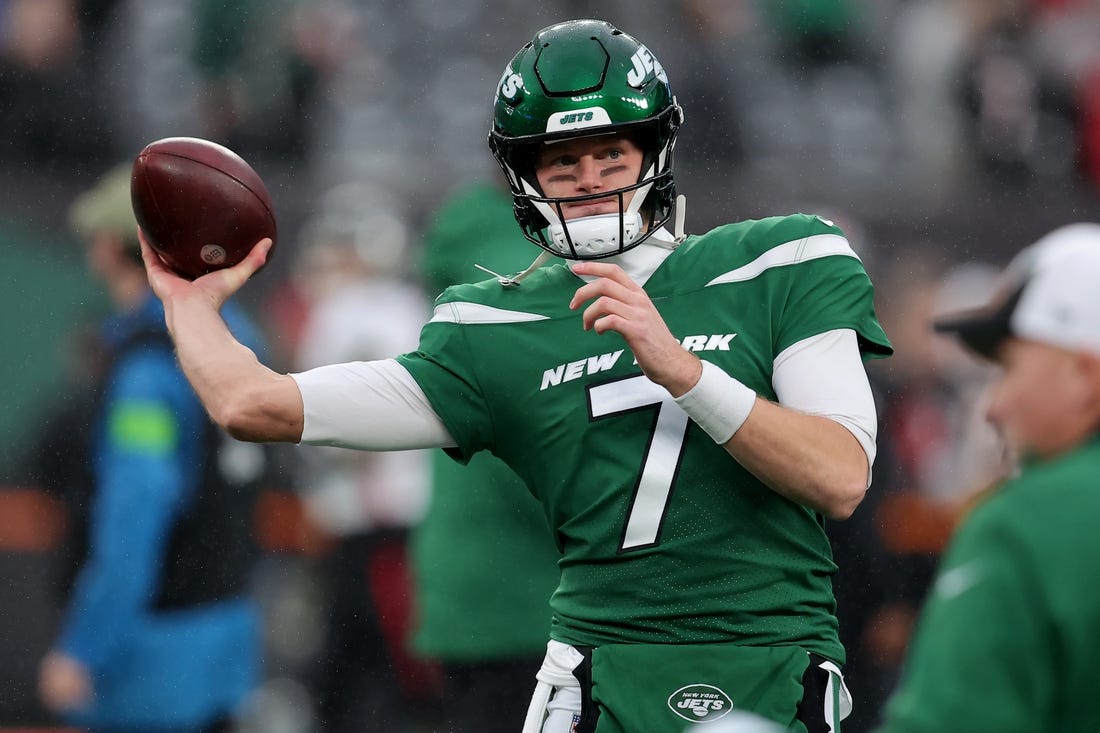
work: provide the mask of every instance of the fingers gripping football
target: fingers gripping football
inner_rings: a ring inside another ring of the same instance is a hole
[[[243,260],[233,266],[213,271],[192,281],[169,268],[153,248],[141,230],[138,234],[142,247],[142,254],[150,285],[158,297],[165,301],[190,294],[197,294],[208,299],[215,308],[219,308],[258,270],[265,264],[273,244],[271,239],[266,238],[255,244]]]

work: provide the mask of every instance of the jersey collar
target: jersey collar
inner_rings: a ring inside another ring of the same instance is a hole
[[[640,285],[644,285],[669,254],[676,248],[677,242],[671,233],[666,228],[662,227],[640,244],[621,254],[605,258],[600,261],[619,265],[631,279]],[[598,279],[593,275],[576,275],[588,283]]]

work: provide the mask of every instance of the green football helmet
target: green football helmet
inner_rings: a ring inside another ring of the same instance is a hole
[[[489,147],[506,175],[513,195],[515,216],[526,238],[550,252],[568,259],[598,259],[618,254],[640,244],[671,218],[675,194],[671,161],[676,135],[684,115],[673,96],[662,66],[643,44],[602,20],[573,20],[544,28],[512,58],[498,84]],[[640,179],[629,187],[561,199],[545,197],[535,177],[535,164],[541,147],[556,140],[625,132],[644,150]],[[619,213],[563,220],[562,204],[618,196]],[[625,194],[636,191],[628,206]]]

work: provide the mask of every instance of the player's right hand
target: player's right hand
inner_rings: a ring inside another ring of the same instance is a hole
[[[695,355],[682,348],[678,339],[673,335],[644,288],[632,280],[619,265],[594,261],[579,261],[570,264],[571,271],[579,275],[589,275],[597,278],[579,287],[568,305],[572,310],[583,309],[582,323],[585,330],[593,330],[597,333],[616,332],[625,339],[640,367],[650,380],[666,388],[674,398],[687,392],[699,381],[703,366]]]
[[[208,299],[215,309],[219,309],[265,263],[273,243],[270,238],[261,239],[243,260],[235,266],[214,271],[190,281],[178,275],[165,265],[139,228],[138,235],[141,244],[142,256],[150,285],[158,298],[165,302],[179,298],[199,296]]]

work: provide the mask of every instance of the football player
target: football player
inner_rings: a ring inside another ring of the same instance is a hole
[[[682,114],[661,64],[642,43],[601,20],[576,20],[543,28],[509,63],[499,82],[489,143],[512,188],[516,217],[524,234],[559,262],[448,290],[438,299],[417,351],[379,362],[332,365],[293,375],[275,374],[232,339],[216,308],[264,262],[269,244],[263,241],[241,265],[188,282],[169,273],[146,248],[148,271],[165,308],[184,369],[215,419],[237,437],[325,444],[370,450],[440,447],[462,462],[485,449],[505,460],[541,501],[562,554],[547,653],[527,716],[526,731],[667,731],[745,709],[798,731],[836,730],[851,704],[839,670],[844,661],[830,579],[835,570],[822,518],[844,519],[854,511],[868,487],[876,440],[876,415],[863,361],[892,351],[874,313],[871,282],[841,230],[818,216],[796,215],[733,223],[698,236],[683,233],[683,200],[675,195],[672,158]]]

